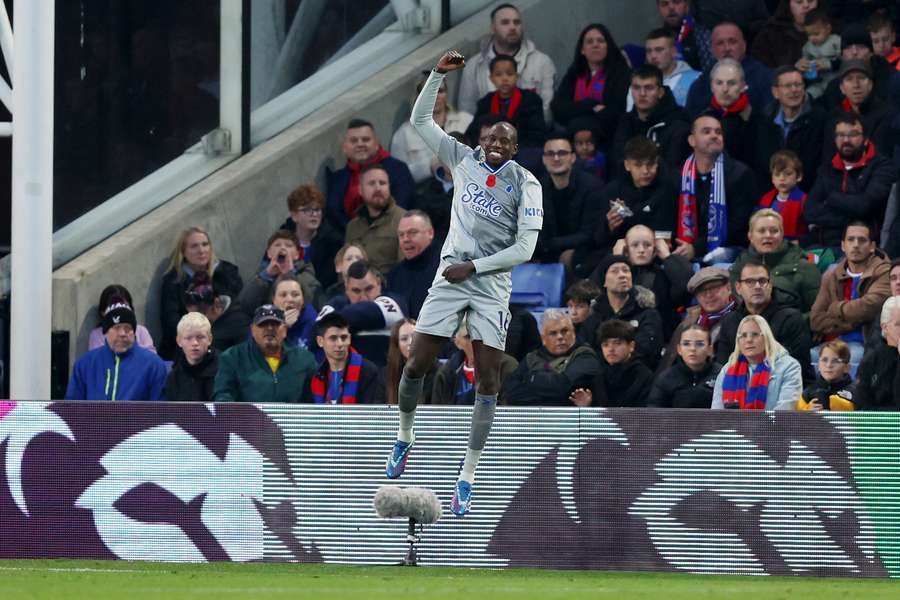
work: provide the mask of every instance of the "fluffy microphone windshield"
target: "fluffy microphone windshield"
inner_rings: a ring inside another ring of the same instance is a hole
[[[382,518],[405,517],[411,518],[422,524],[430,524],[436,522],[441,516],[442,508],[439,500],[432,491],[424,488],[412,487],[405,488],[391,485],[380,487],[375,494],[373,503],[377,514]]]

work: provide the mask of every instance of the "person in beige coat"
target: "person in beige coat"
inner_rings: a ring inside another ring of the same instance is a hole
[[[871,226],[859,221],[851,221],[845,230],[841,244],[845,257],[836,263],[835,267],[823,275],[819,291],[810,313],[810,325],[815,341],[820,342],[839,337],[851,347],[851,364],[858,364],[863,352],[863,346],[871,335],[871,324],[878,319],[883,303],[890,295],[890,260],[877,248],[873,238]],[[818,352],[813,348],[812,360],[817,360]]]
[[[345,244],[357,244],[363,247],[369,258],[370,262],[382,272],[387,272],[403,258],[397,236],[397,227],[406,210],[398,206],[391,195],[389,175],[384,168],[376,164],[365,168],[360,175],[360,192],[364,202],[353,219],[346,225]]]

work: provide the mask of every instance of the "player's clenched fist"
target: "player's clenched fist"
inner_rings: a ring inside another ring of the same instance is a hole
[[[450,283],[460,283],[470,276],[469,275],[475,271],[475,265],[470,261],[467,262],[455,264],[448,267],[442,273],[443,277]]]
[[[439,60],[433,70],[439,73],[445,73],[463,68],[465,65],[465,59],[463,55],[455,50],[450,50],[443,55]]]

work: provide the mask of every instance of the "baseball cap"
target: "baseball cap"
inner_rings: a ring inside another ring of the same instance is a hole
[[[839,73],[839,79],[841,80],[848,74],[852,72],[861,72],[866,75],[870,79],[872,79],[872,72],[870,67],[865,60],[854,59],[842,61],[841,67]]]
[[[274,321],[280,323],[285,323],[285,316],[283,311],[274,305],[270,304],[266,304],[257,308],[254,314],[253,321],[253,325],[260,325],[266,322]]]

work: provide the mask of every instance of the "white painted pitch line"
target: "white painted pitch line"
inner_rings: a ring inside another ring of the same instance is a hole
[[[122,569],[79,568],[51,567],[22,567],[0,566],[0,571],[35,571],[58,572],[85,572],[108,573],[159,573],[151,570]]]

